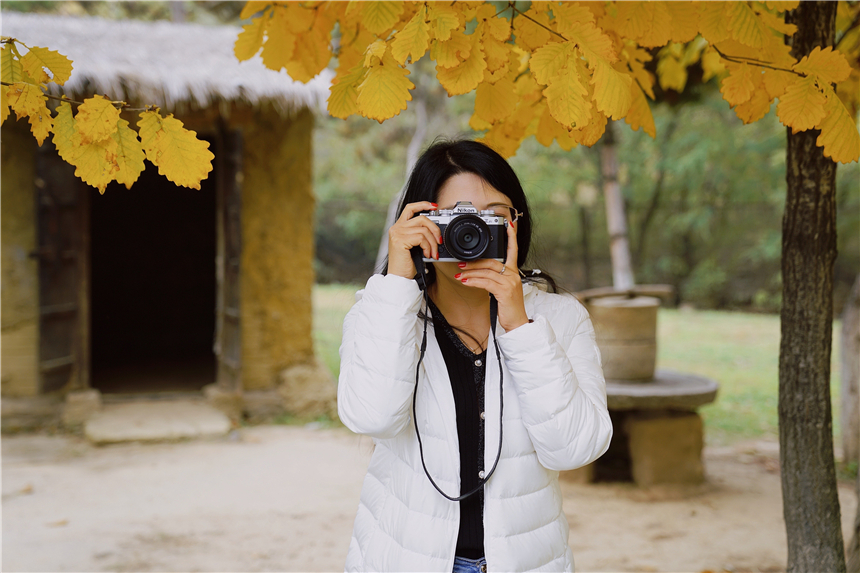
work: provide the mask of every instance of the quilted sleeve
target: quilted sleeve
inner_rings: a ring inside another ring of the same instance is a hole
[[[416,326],[421,299],[421,294],[415,281],[394,275],[374,275],[369,280],[359,299],[344,319],[342,342],[340,348],[341,363],[338,384],[338,413],[341,420],[353,432],[381,439],[394,437],[408,425],[411,414],[411,402],[419,353]]]
[[[575,469],[598,459],[608,448],[613,431],[607,407],[605,383],[593,326],[587,312],[578,301],[569,299],[553,310],[553,322],[559,330],[558,337],[548,319],[540,314],[534,316],[534,322],[519,327],[499,337],[498,341],[519,399],[522,419],[542,465],[548,469],[558,471]]]

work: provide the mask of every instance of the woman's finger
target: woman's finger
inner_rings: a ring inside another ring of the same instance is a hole
[[[406,205],[398,220],[399,221],[406,221],[412,218],[417,213],[421,211],[429,211],[438,208],[438,204],[427,201],[423,201],[421,202],[411,203]]]
[[[507,256],[505,264],[506,266],[512,269],[517,269],[518,253],[518,248],[516,231],[513,223],[506,222],[508,243],[507,248]]]
[[[404,250],[409,250],[415,246],[421,247],[424,257],[434,259],[438,257],[438,245],[435,241],[435,238],[429,230],[423,227],[419,227],[399,234],[396,239],[400,244]]]
[[[401,224],[405,228],[427,228],[433,236],[433,240],[440,245],[442,242],[442,233],[438,225],[425,216],[418,216]]]

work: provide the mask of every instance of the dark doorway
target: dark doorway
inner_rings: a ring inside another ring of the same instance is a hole
[[[211,172],[198,190],[175,186],[147,162],[145,171],[131,189],[112,182],[103,195],[91,188],[91,310],[92,386],[104,393],[139,393],[196,391],[215,380],[216,362],[214,353],[216,281],[216,212],[215,173]]]

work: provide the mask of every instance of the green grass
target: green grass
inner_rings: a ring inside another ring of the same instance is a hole
[[[720,388],[715,402],[700,409],[705,425],[705,434],[708,445],[728,444],[744,439],[777,437],[778,358],[780,330],[778,316],[732,312],[661,309],[658,320],[658,354],[657,367],[696,374],[712,378],[719,382]],[[314,338],[317,352],[336,377],[339,367],[339,348],[343,318],[354,302],[354,292],[361,287],[354,285],[319,285],[314,288]],[[834,440],[839,436],[838,332],[839,324],[834,323],[831,389],[833,409]]]

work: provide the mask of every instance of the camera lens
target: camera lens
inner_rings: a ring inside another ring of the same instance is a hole
[[[468,261],[481,258],[488,246],[490,239],[489,227],[480,217],[470,214],[464,214],[453,219],[451,223],[446,226],[444,237],[444,245],[452,256],[459,260]]]

